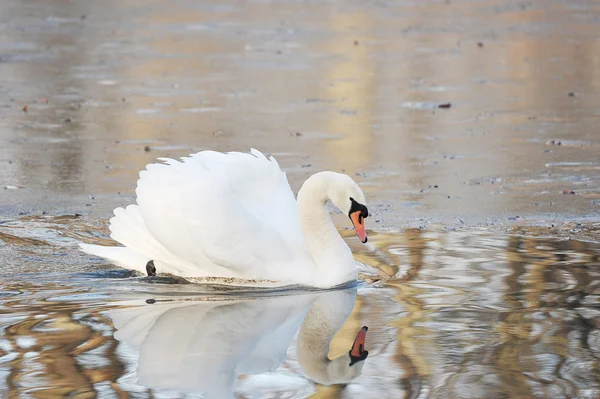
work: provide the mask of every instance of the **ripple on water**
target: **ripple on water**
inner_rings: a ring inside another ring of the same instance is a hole
[[[467,231],[433,231],[410,229],[398,232],[373,234],[369,247],[360,246],[355,256],[366,266],[360,269],[369,281],[345,289],[359,289],[349,316],[332,342],[330,356],[347,352],[360,325],[370,326],[366,347],[370,352],[361,376],[346,387],[317,388],[335,395],[370,398],[395,397],[467,398],[486,397],[597,397],[600,390],[600,272],[600,245],[585,242],[532,238]],[[177,343],[186,343],[184,334],[194,331],[217,331],[217,335],[203,335],[205,339],[231,335],[253,311],[249,326],[265,328],[267,336],[286,325],[292,338],[304,315],[304,298],[326,295],[331,291],[307,291],[301,287],[242,289],[215,285],[181,284],[166,277],[151,279],[120,269],[98,267],[93,271],[73,273],[22,273],[3,280],[0,295],[0,374],[4,380],[0,387],[24,395],[37,392],[49,395],[65,391],[95,394],[108,397],[128,393],[143,397],[177,395],[176,390],[148,389],[137,382],[136,371],[149,353],[175,353]],[[315,392],[316,385],[305,377],[298,360],[296,341],[293,337],[273,371],[254,374],[249,370],[233,380],[232,388],[236,395],[308,397]],[[115,340],[114,311],[133,315],[129,322],[148,326],[152,335],[162,319],[170,328],[169,337],[148,347]],[[33,248],[24,241],[14,240],[12,247],[17,254]],[[45,252],[59,243],[44,229]],[[297,314],[296,322],[287,325],[278,315]],[[195,310],[178,321],[171,318],[191,307]],[[277,306],[261,312],[261,303]],[[244,334],[235,337],[239,343]],[[201,356],[212,356],[210,350]]]

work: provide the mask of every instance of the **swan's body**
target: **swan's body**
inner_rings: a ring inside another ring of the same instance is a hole
[[[169,273],[184,277],[219,277],[241,280],[268,280],[283,284],[299,284],[322,287],[330,287],[356,279],[357,275],[355,263],[351,252],[330,219],[325,205],[328,200],[350,216],[361,240],[366,241],[363,219],[368,216],[363,192],[349,176],[332,172],[320,172],[310,177],[301,188],[296,202],[286,177],[273,157],[267,158],[258,151],[252,149],[251,153],[223,153],[204,151],[179,160],[161,159],[164,163],[150,164],[140,174],[136,191],[138,204],[116,209],[110,223],[111,237],[125,247],[107,247],[81,243],[82,251],[106,258],[120,266],[145,272],[147,262],[153,260],[158,273]]]
[[[181,392],[202,392],[205,398],[232,398],[236,376],[240,374],[257,374],[275,371],[285,359],[287,350],[301,324],[298,335],[296,352],[299,364],[311,380],[324,384],[347,383],[360,375],[367,355],[364,350],[360,360],[352,364],[348,352],[332,361],[328,357],[331,340],[347,319],[355,303],[356,289],[313,294],[282,296],[249,300],[169,301],[109,311],[108,316],[112,319],[116,329],[115,338],[133,348],[139,353],[136,373],[139,384],[152,389],[172,389]]]

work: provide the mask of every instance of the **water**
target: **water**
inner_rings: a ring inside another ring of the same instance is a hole
[[[514,219],[546,225],[574,218],[587,222],[598,220],[600,190],[597,123],[600,89],[595,69],[600,59],[597,43],[600,9],[598,2],[562,0],[548,2],[486,0],[475,6],[471,0],[431,1],[424,5],[421,0],[335,1],[308,3],[294,0],[237,2],[177,0],[165,7],[161,1],[151,0],[70,3],[59,0],[3,0],[0,7],[0,212],[10,216],[76,213],[104,220],[115,207],[131,202],[138,171],[158,157],[180,157],[203,149],[247,151],[250,147],[275,155],[296,191],[308,175],[322,170],[345,171],[363,187],[379,229],[440,223],[455,227],[511,224]],[[450,102],[451,108],[436,108]]]
[[[600,398],[599,272],[600,188],[597,127],[600,83],[595,72],[600,59],[597,37],[600,9],[597,2],[561,0],[542,2],[502,0],[400,1],[253,1],[239,2],[175,0],[168,4],[152,0],[66,2],[59,0],[5,0],[0,3],[0,393],[0,398],[70,397],[87,398],[172,398],[197,395],[150,384],[172,383],[198,392],[217,365],[230,376],[219,381],[220,395],[242,398]],[[348,173],[364,188],[372,217],[368,221],[370,242],[364,247],[348,229],[347,215],[332,215],[361,265],[358,286],[330,292],[228,290],[136,276],[77,251],[77,241],[111,245],[105,226],[113,208],[132,203],[138,171],[158,157],[179,157],[204,149],[247,151],[250,146],[275,155],[296,191],[308,175],[325,169]],[[331,344],[331,358],[347,353],[360,327],[369,325],[366,347],[369,353],[360,376],[347,385],[322,386],[308,379],[299,361],[296,330],[319,299],[350,292],[354,302],[327,300],[337,310],[332,327],[341,327]],[[127,318],[164,308],[189,309],[178,319],[176,310],[163,312],[166,332],[156,323],[127,340]],[[269,363],[260,363],[254,354],[261,336],[278,338]],[[226,347],[232,352],[206,364],[210,351]],[[224,327],[212,330],[190,329],[189,324]],[[178,354],[178,364],[163,356],[161,351]]]
[[[406,230],[386,233],[371,232],[369,244],[355,254],[362,263],[359,286],[328,292],[259,292],[221,291],[191,284],[160,283],[106,266],[106,270],[84,273],[38,272],[18,275],[4,275],[0,300],[0,397],[44,397],[78,393],[79,397],[113,397],[160,398],[193,397],[208,386],[216,397],[230,397],[427,398],[597,398],[600,394],[600,245],[587,242],[495,234],[483,231]],[[297,331],[311,310],[330,322],[332,333],[340,328],[330,345],[331,359],[348,352],[361,325],[369,326],[366,345],[369,355],[360,376],[347,385],[321,386],[306,377],[297,353]],[[14,246],[14,260],[30,263],[30,245]],[[48,227],[44,236],[51,246],[59,236]],[[355,238],[348,239],[353,247],[360,245]]]

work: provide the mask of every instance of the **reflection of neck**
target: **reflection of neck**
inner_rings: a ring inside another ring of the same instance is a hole
[[[356,279],[357,275],[355,266],[351,251],[338,232],[331,219],[325,204],[329,200],[328,189],[332,187],[338,175],[332,172],[320,172],[309,177],[305,182],[299,192],[297,197],[299,221],[305,243],[316,267],[315,285],[329,287]]]
[[[349,367],[350,358],[347,353],[331,361],[328,356],[331,341],[351,313],[356,297],[356,290],[346,290],[344,291],[337,291],[317,296],[302,325],[298,336],[297,349],[298,360],[306,375],[313,380],[324,385],[347,382],[355,376],[356,371],[360,372],[360,367],[353,369]]]

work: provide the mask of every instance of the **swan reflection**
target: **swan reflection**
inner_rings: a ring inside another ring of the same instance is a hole
[[[139,384],[152,389],[169,389],[188,392],[203,392],[206,398],[232,398],[235,380],[238,374],[257,374],[276,370],[285,358],[288,348],[297,331],[297,359],[306,376],[312,380],[322,384],[347,383],[360,375],[368,353],[364,348],[367,328],[363,327],[358,333],[353,344],[344,355],[332,360],[328,358],[330,342],[351,313],[356,297],[356,289],[297,295],[223,300],[223,298],[178,302],[158,302],[137,307],[117,309],[108,313],[116,327],[115,338],[138,351],[139,355],[136,372]]]

